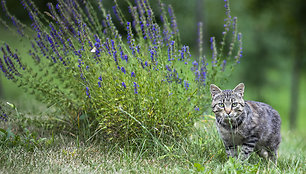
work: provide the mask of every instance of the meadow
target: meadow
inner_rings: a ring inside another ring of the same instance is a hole
[[[0,164],[1,173],[105,173],[305,173],[306,169],[305,163],[306,155],[305,135],[284,131],[282,133],[282,141],[279,151],[279,157],[276,164],[272,162],[262,159],[254,153],[247,162],[242,162],[233,158],[227,159],[223,145],[216,130],[213,119],[207,116],[208,119],[204,119],[196,123],[190,135],[178,141],[174,141],[170,144],[156,145],[163,140],[156,139],[151,142],[147,139],[142,139],[143,143],[139,146],[132,146],[128,143],[124,146],[101,141],[94,141],[88,142],[80,140],[76,137],[66,133],[56,133],[45,125],[46,121],[32,119],[21,119],[14,118],[15,121],[11,121],[9,125],[11,132],[5,132],[1,129]],[[150,149],[145,148],[149,144],[155,144],[154,148]]]
[[[305,108],[301,107],[297,130],[289,131],[287,124],[288,97],[287,86],[275,90],[266,88],[262,94],[268,96],[268,102],[277,109],[282,117],[282,138],[277,163],[264,160],[253,153],[248,161],[242,161],[232,158],[228,159],[214,123],[215,119],[210,110],[210,97],[208,86],[213,83],[229,86],[239,79],[239,66],[243,66],[244,57],[240,60],[242,56],[242,35],[237,29],[237,18],[230,15],[229,2],[225,1],[225,22],[221,38],[209,37],[210,48],[209,53],[203,52],[203,48],[199,47],[199,56],[195,56],[189,47],[181,43],[175,15],[171,6],[160,3],[158,9],[152,9],[148,1],[138,0],[134,3],[127,3],[129,14],[125,17],[115,0],[112,13],[105,9],[101,1],[95,6],[89,3],[81,7],[75,0],[70,4],[60,0],[55,5],[48,4],[49,12],[40,13],[32,1],[21,1],[32,22],[27,28],[11,14],[2,1],[2,8],[8,18],[1,21],[5,28],[0,28],[1,46],[1,73],[0,77],[3,94],[0,103],[0,173],[306,173],[306,133],[303,127],[305,118],[301,116]],[[255,88],[247,88],[246,93],[247,99],[255,98]],[[201,23],[199,23],[199,44],[203,43]],[[268,73],[275,78],[286,78],[272,71]],[[97,11],[102,14],[102,18],[97,16]],[[306,82],[302,80],[301,87],[305,86]]]

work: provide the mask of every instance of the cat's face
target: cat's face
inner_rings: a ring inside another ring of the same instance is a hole
[[[212,104],[211,104],[213,112],[215,113],[217,120],[221,119],[224,120],[228,120],[235,119],[241,115],[243,113],[244,109],[245,103],[243,99],[244,88],[244,84],[240,82],[240,84],[236,86],[233,90],[222,90],[215,85],[213,83],[210,87],[210,91],[212,96]]]

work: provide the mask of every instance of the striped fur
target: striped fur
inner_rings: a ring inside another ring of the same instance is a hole
[[[211,84],[210,89],[212,97],[212,110],[215,114],[217,128],[225,146],[227,156],[238,157],[243,160],[247,159],[252,152],[257,152],[260,156],[274,160],[277,158],[277,152],[281,139],[280,131],[281,121],[278,112],[268,105],[264,103],[252,101],[244,101],[243,97],[244,93],[244,84],[242,82],[232,90],[222,90],[215,85]],[[237,152],[237,147],[240,146],[240,153]]]

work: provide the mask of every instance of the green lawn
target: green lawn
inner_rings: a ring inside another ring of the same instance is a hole
[[[13,127],[19,124],[10,125],[13,132],[20,136],[20,140],[14,142],[9,140],[3,141],[0,145],[0,171],[3,173],[198,173],[196,172],[205,173],[305,173],[306,169],[306,134],[302,135],[291,132],[282,132],[283,139],[279,151],[279,156],[277,165],[271,162],[267,162],[256,155],[252,155],[248,162],[241,162],[234,159],[227,160],[223,146],[217,133],[213,120],[205,121],[201,121],[196,124],[194,130],[190,136],[180,141],[169,143],[162,148],[157,145],[150,149],[145,148],[146,144],[150,144],[150,140],[144,140],[141,146],[110,144],[102,141],[86,142],[72,136],[65,134],[57,134],[53,136],[50,132],[43,129],[33,127],[28,129]]]

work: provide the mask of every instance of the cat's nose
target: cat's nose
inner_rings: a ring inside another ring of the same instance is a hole
[[[231,109],[229,108],[225,108],[226,115],[227,113],[229,115],[231,113]]]

